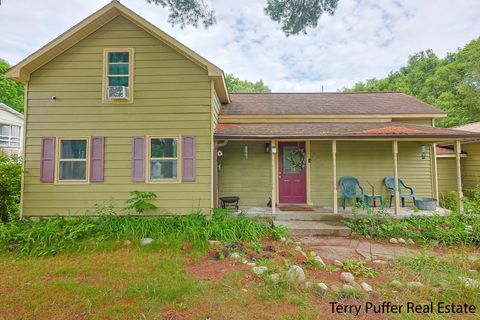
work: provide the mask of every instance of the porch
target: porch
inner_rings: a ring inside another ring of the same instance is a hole
[[[352,206],[342,209],[343,194],[347,194],[338,181],[343,177],[354,177],[355,184],[353,193],[361,200],[367,200],[367,195],[374,195],[378,198],[382,198],[388,211],[399,217],[415,214],[413,199],[439,199],[435,143],[442,141],[452,141],[455,147],[456,177],[459,211],[462,211],[462,187],[460,162],[461,150],[461,140],[469,138],[474,134],[449,129],[433,127],[431,121],[417,120],[422,125],[399,122],[331,122],[299,123],[248,123],[222,124],[217,127],[215,135],[217,142],[215,149],[214,169],[214,202],[224,196],[238,196],[240,208],[248,208],[247,212],[261,214],[269,210],[271,216],[289,215],[286,211],[279,210],[280,206],[290,204],[313,208],[312,216],[337,215],[351,215]],[[409,190],[399,179],[411,187],[411,196]],[[441,214],[445,212],[440,207],[437,211]],[[403,209],[403,199],[407,205]]]

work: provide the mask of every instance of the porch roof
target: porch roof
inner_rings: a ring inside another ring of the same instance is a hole
[[[370,122],[366,123],[352,122],[322,122],[310,123],[307,122],[303,123],[249,123],[227,124],[218,124],[215,131],[215,137],[224,139],[228,138],[233,139],[237,138],[256,139],[277,139],[300,138],[311,139],[309,138],[336,139],[346,138],[351,139],[367,139],[404,138],[447,139],[465,139],[480,138],[480,133],[450,129],[409,124],[398,122]]]

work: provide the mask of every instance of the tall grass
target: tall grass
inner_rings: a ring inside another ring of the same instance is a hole
[[[14,251],[21,254],[42,256],[55,254],[68,249],[87,247],[89,243],[127,239],[135,241],[148,237],[163,241],[198,241],[217,240],[226,242],[243,241],[247,242],[256,241],[273,235],[271,225],[266,222],[252,220],[244,215],[233,217],[223,215],[209,219],[201,213],[193,213],[188,215],[179,216],[154,217],[103,215],[97,218],[85,217],[78,217],[66,218],[62,217],[33,220],[26,219],[0,225],[0,250]],[[277,229],[274,234],[279,234]]]

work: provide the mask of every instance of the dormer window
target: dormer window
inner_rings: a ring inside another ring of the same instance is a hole
[[[133,49],[104,49],[104,79],[103,84],[104,88],[103,93],[103,102],[110,103],[128,103],[133,101],[133,63],[134,53]]]

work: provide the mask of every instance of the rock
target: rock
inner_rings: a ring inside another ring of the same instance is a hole
[[[325,295],[325,294],[328,290],[328,286],[324,283],[317,283],[316,286],[316,292],[317,296],[321,297]]]
[[[392,238],[388,241],[393,244],[398,244],[398,240],[396,238]]]
[[[154,239],[150,238],[143,238],[140,242],[141,245],[148,245],[153,243],[154,241]]]
[[[341,291],[341,290],[337,285],[333,285],[330,287],[333,292],[337,293]]]
[[[280,240],[282,242],[286,242],[287,238],[286,240],[286,237],[281,237]]]
[[[248,292],[248,290],[244,288],[240,289],[244,292]]]
[[[122,243],[127,246],[128,246],[132,244],[133,243],[129,240],[126,240]]]
[[[408,239],[406,242],[406,244],[411,245],[415,245],[415,243],[412,239]]]
[[[241,257],[239,253],[235,252],[234,251],[231,255],[230,253],[230,258],[234,260],[239,260]]]
[[[248,266],[255,267],[256,265],[256,263],[252,262],[248,262],[246,263]]]
[[[371,239],[371,236],[370,235],[366,235],[365,238],[367,239]]]
[[[287,271],[286,276],[286,280],[290,282],[304,282],[305,280],[305,275],[304,271],[300,266],[294,265]]]
[[[342,288],[342,291],[347,294],[350,295],[351,295],[357,292],[357,289],[354,287],[348,284],[344,284]]]
[[[378,265],[386,265],[387,263],[386,261],[377,259],[378,260],[373,260],[372,263]]]
[[[415,281],[411,281],[406,284],[408,288],[413,289],[419,289],[424,287],[423,283]]]
[[[340,276],[340,279],[346,283],[349,283],[354,281],[355,279],[352,273],[348,272],[342,272]]]
[[[365,282],[361,282],[363,283],[360,283],[361,288],[366,292],[369,293],[373,291],[373,290],[372,286],[371,286]]]
[[[256,266],[252,268],[253,273],[258,274],[256,275],[261,275],[267,271],[268,271],[268,268],[265,266]]]
[[[342,262],[338,260],[334,260],[334,264],[336,267],[343,268],[343,266],[344,266]]]
[[[295,247],[295,251],[301,252],[302,250],[301,246],[297,245]]]
[[[322,267],[326,267],[326,265],[320,256],[316,256],[313,258],[313,262],[314,260],[316,264]]]
[[[463,282],[464,286],[470,288],[477,289],[475,288],[480,288],[480,281],[466,277],[459,276],[458,279]]]
[[[270,280],[275,283],[279,282],[280,280],[280,274],[276,273],[274,273],[270,275]]]
[[[306,281],[304,284],[305,289],[311,289],[313,287],[313,283],[310,281]]]
[[[402,238],[398,238],[398,243],[402,244],[406,244],[406,241]]]
[[[400,288],[404,285],[399,281],[397,280],[393,280],[390,282],[390,286],[394,287],[395,288]]]
[[[211,240],[208,241],[210,246],[213,247],[218,247],[222,244],[221,241]]]

